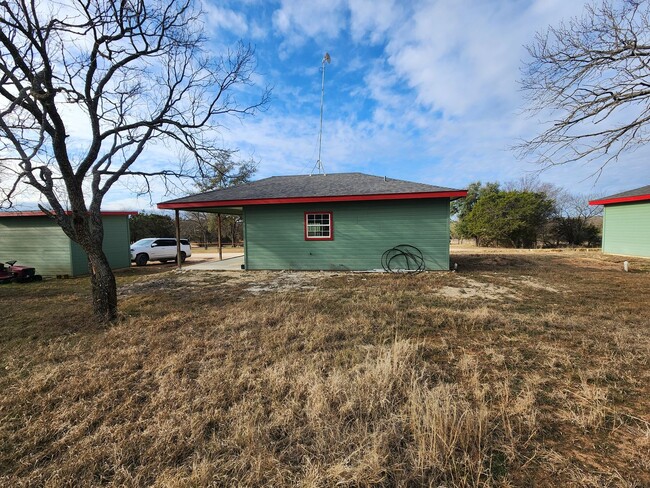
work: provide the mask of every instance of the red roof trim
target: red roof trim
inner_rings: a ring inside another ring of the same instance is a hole
[[[590,201],[588,205],[606,205],[610,204],[630,202],[650,200],[650,193],[645,195],[639,195],[626,197],[612,198],[608,198],[597,200]]]
[[[0,212],[0,218],[5,217],[42,217],[49,215],[41,211],[17,211],[11,212]],[[101,216],[127,216],[136,215],[139,213],[136,211],[105,211],[101,212]],[[70,211],[66,211],[65,214],[70,215],[73,213]]]
[[[314,197],[275,198],[261,199],[237,200],[212,201],[198,202],[160,203],[156,205],[160,209],[184,209],[214,207],[221,207],[276,204],[307,203],[359,201],[394,200],[419,199],[442,198],[458,198],[467,196],[467,190],[460,190],[458,191],[432,192],[387,194],[363,195],[328,196]]]

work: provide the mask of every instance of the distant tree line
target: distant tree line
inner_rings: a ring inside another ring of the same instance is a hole
[[[478,246],[500,246],[520,248],[574,246],[596,246],[600,244],[600,207],[590,207],[587,202],[592,198],[584,195],[573,195],[565,190],[554,185],[543,183],[534,178],[525,178],[503,185],[496,182],[489,182],[484,184],[479,181],[469,185],[467,197],[452,202],[452,238],[463,239],[474,239]]]
[[[175,237],[175,225],[173,219],[167,215],[155,214],[152,213],[148,214],[143,212],[130,217],[129,221],[130,233],[130,238],[133,243],[141,239],[153,237]]]
[[[219,233],[218,229],[219,225],[217,214],[192,212],[187,214],[181,220],[181,232],[183,236],[188,238],[194,243],[200,244],[207,249],[211,245],[216,245]],[[223,245],[230,245],[234,247],[243,243],[243,226],[241,217],[236,215],[229,215],[221,214],[221,240]]]

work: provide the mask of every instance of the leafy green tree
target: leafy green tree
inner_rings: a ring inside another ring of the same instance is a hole
[[[451,239],[459,239],[462,237],[459,233],[458,229],[459,223],[457,220],[450,220],[450,235]]]
[[[210,166],[206,168],[196,180],[196,187],[201,192],[205,192],[213,190],[227,188],[249,182],[257,170],[257,164],[254,160],[242,161],[238,161],[234,158],[238,151],[222,149],[215,154],[215,159]]]
[[[141,213],[133,216],[129,219],[130,235],[133,242],[144,238],[155,237],[169,237],[175,235],[175,225],[173,219],[166,215]]]
[[[554,213],[554,202],[543,193],[512,191],[497,191],[485,195],[478,199],[464,220],[464,226],[469,235],[476,238],[479,245],[506,245],[514,247],[531,247],[536,245],[538,234],[543,226]]]
[[[454,233],[456,238],[468,238],[475,237],[467,227],[466,218],[469,214],[474,206],[483,196],[494,193],[499,192],[499,183],[495,182],[490,182],[483,184],[479,181],[469,184],[467,191],[467,197],[455,200],[451,204],[451,214],[457,218],[457,223],[454,227]]]
[[[465,198],[458,199],[451,202],[451,214],[458,217],[460,221],[470,212],[477,201],[484,195],[499,191],[499,182],[490,182],[483,184],[479,181],[468,184],[467,195]]]

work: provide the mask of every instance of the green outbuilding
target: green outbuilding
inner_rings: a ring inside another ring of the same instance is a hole
[[[401,267],[412,266],[404,252],[414,257],[421,256],[422,269],[431,270],[449,270],[449,238],[450,200],[466,196],[466,191],[358,173],[326,174],[270,177],[239,186],[202,193],[157,204],[159,209],[184,210],[240,215],[243,219],[245,268],[249,270],[382,270],[382,256],[390,258],[400,254],[393,262]],[[398,251],[390,251],[399,246]]]
[[[590,205],[604,205],[602,240],[602,249],[604,253],[640,257],[650,258],[650,185],[616,194],[596,200],[590,201]]]
[[[18,264],[27,265],[36,268],[37,273],[46,276],[77,276],[89,273],[87,255],[79,245],[69,239],[57,224],[54,219],[39,211],[32,212],[0,212],[0,262],[16,260]],[[130,240],[128,216],[138,212],[108,212],[101,212],[104,228],[104,236],[103,249],[113,269],[130,267]]]

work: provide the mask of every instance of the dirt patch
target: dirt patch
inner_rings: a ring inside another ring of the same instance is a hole
[[[118,296],[128,296],[146,294],[154,294],[158,291],[179,291],[194,293],[198,290],[235,289],[255,295],[273,292],[308,291],[316,289],[320,281],[325,278],[339,276],[341,272],[275,271],[254,271],[250,272],[228,271],[185,270],[179,271],[174,269],[153,277],[148,276],[120,286],[118,290]],[[550,284],[536,277],[528,275],[503,276],[499,274],[485,272],[485,266],[501,271],[504,267],[521,266],[521,262],[512,257],[500,260],[496,268],[492,261],[493,255],[472,264],[472,268],[482,272],[471,278],[465,275],[453,273],[438,275],[443,285],[438,291],[445,297],[455,299],[467,299],[476,298],[488,300],[521,300],[524,295],[532,290],[558,293],[565,292],[569,288]],[[351,277],[358,273],[342,273]]]
[[[274,274],[267,280],[258,281],[244,289],[253,294],[257,294],[269,292],[296,291],[306,291],[316,289],[314,283],[322,278],[323,274],[317,273],[293,272],[279,272]]]
[[[171,271],[154,278],[147,277],[137,281],[130,283],[123,284],[118,287],[118,296],[127,296],[153,293],[158,290],[190,290],[195,291],[197,287],[215,284],[215,277],[211,275],[184,271]]]
[[[539,290],[547,291],[553,293],[559,293],[562,291],[557,288],[551,286],[535,278],[526,276],[524,276],[517,278],[511,278],[510,281],[512,284],[518,287],[522,286],[534,289]]]
[[[296,291],[308,291],[316,288],[315,282],[328,276],[337,275],[331,273],[309,272],[264,271],[243,273],[236,271],[225,271],[213,272],[186,270],[180,271],[174,270],[152,279],[148,277],[131,283],[121,285],[118,290],[118,296],[128,296],[154,293],[159,290],[186,290],[192,292],[202,289],[227,288],[241,288],[245,291],[254,294],[269,292]]]
[[[443,296],[454,299],[475,298],[479,298],[491,300],[497,300],[510,299],[519,300],[521,299],[513,289],[491,283],[481,282],[470,278],[462,277],[458,277],[457,282],[458,280],[462,286],[444,286],[439,291]]]

